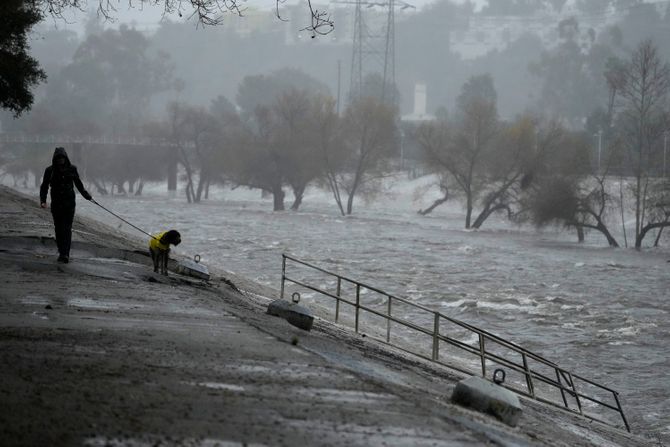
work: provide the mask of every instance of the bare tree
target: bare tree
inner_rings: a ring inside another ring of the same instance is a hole
[[[485,177],[486,161],[493,148],[493,142],[499,131],[495,93],[490,76],[485,75],[471,78],[463,87],[458,99],[458,117],[453,125],[445,121],[428,124],[419,130],[419,142],[427,155],[430,163],[434,163],[449,173],[451,178],[465,197],[466,216],[465,221],[465,228],[471,228],[472,215],[476,200],[483,191],[487,182]]]
[[[320,158],[321,176],[326,186],[332,193],[335,201],[342,215],[346,215],[343,203],[343,192],[340,186],[339,177],[344,170],[349,155],[346,151],[351,147],[343,144],[341,128],[341,121],[336,111],[336,101],[331,97],[323,95],[315,95],[312,101],[311,108],[311,129],[314,134],[312,138]]]
[[[162,7],[165,15],[177,14],[181,18],[184,14],[197,19],[198,23],[207,26],[218,25],[222,23],[227,14],[234,14],[242,17],[245,11],[244,0],[90,0],[92,4],[97,4],[98,14],[109,20],[113,20],[118,7],[125,3],[129,7],[148,5],[154,6],[158,5]],[[62,18],[68,9],[76,8],[84,11],[90,2],[86,0],[32,0],[36,7],[53,16]],[[310,15],[310,23],[303,30],[310,32],[312,36],[329,34],[334,28],[334,23],[327,12],[316,9],[309,0],[308,7]],[[278,9],[284,0],[275,0],[276,17],[282,20]]]
[[[348,193],[346,214],[352,214],[354,201],[357,194],[365,187],[384,176],[383,163],[392,152],[395,141],[395,113],[392,108],[371,97],[365,97],[352,102],[346,110],[343,124],[344,142],[350,155],[347,165],[347,172],[338,175],[337,184]]]
[[[263,106],[258,106],[249,120],[240,123],[232,136],[230,145],[227,150],[226,176],[236,185],[259,189],[273,195],[273,211],[283,211],[285,194],[283,187],[285,183],[285,172],[287,164],[276,138],[276,118],[270,108]]]
[[[319,156],[314,144],[313,133],[310,128],[312,124],[310,99],[308,91],[291,88],[279,96],[272,106],[272,110],[275,123],[273,137],[280,151],[286,165],[284,176],[294,195],[294,201],[290,209],[297,212],[302,202],[307,185],[320,175]]]
[[[188,106],[180,103],[170,103],[168,107],[168,113],[167,126],[171,141],[177,145],[177,152],[180,162],[184,168],[187,181],[185,189],[188,203],[197,203],[202,200],[203,194],[207,189],[213,178],[222,170],[221,165],[223,158],[223,154],[221,146],[221,133],[220,124],[205,108]],[[196,173],[197,175],[197,188],[196,185]]]
[[[659,229],[669,225],[665,216],[665,201],[654,199],[657,195],[654,191],[662,191],[665,184],[664,180],[653,176],[653,166],[657,159],[660,145],[659,141],[668,127],[667,112],[664,108],[670,87],[670,66],[662,62],[655,46],[648,40],[641,43],[633,53],[630,60],[621,67],[618,73],[620,84],[618,95],[618,115],[616,121],[619,136],[627,150],[627,160],[634,178],[633,190],[635,213],[635,248],[640,249],[644,238],[651,229]]]
[[[419,210],[417,214],[424,215],[424,216],[430,214],[434,209],[443,204],[447,202],[450,196],[449,193],[448,174],[442,171],[439,175],[439,180],[438,185],[441,192],[443,196],[434,201],[429,207],[423,210]]]

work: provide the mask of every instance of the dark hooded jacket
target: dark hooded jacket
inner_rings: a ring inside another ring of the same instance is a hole
[[[51,199],[52,207],[56,206],[63,207],[75,207],[75,197],[74,188],[75,186],[83,197],[90,201],[91,196],[85,189],[80,179],[76,166],[72,165],[64,148],[59,147],[55,149],[52,161],[52,165],[46,168],[40,190],[40,199],[41,203],[46,203],[47,194],[50,186],[51,190]],[[58,158],[64,158],[65,163],[59,167],[56,162]]]

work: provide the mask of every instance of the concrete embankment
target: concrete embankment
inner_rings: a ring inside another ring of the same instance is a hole
[[[310,333],[291,326],[286,321],[265,314],[266,306],[277,293],[242,278],[216,271],[208,282],[173,274],[167,278],[153,274],[142,241],[91,220],[76,218],[71,264],[57,264],[50,213],[37,207],[37,201],[0,186],[0,445],[136,445],[395,445],[563,445],[654,445],[647,441],[608,426],[524,399],[524,412],[516,428],[450,403],[450,395],[461,375],[419,359],[412,358],[319,319]]]

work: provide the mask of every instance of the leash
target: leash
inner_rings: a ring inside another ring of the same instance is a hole
[[[90,201],[109,213],[116,217],[122,221],[127,224],[155,240],[159,240],[159,239],[138,227],[112,211],[100,204],[92,198],[91,199]]]

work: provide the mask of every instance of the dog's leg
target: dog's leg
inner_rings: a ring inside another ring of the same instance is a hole
[[[150,254],[152,259],[153,265],[153,269],[155,273],[158,273],[158,255],[154,250],[150,248]]]
[[[170,250],[168,249],[163,252],[163,275],[168,276],[168,271],[167,267],[168,267],[169,254]]]

